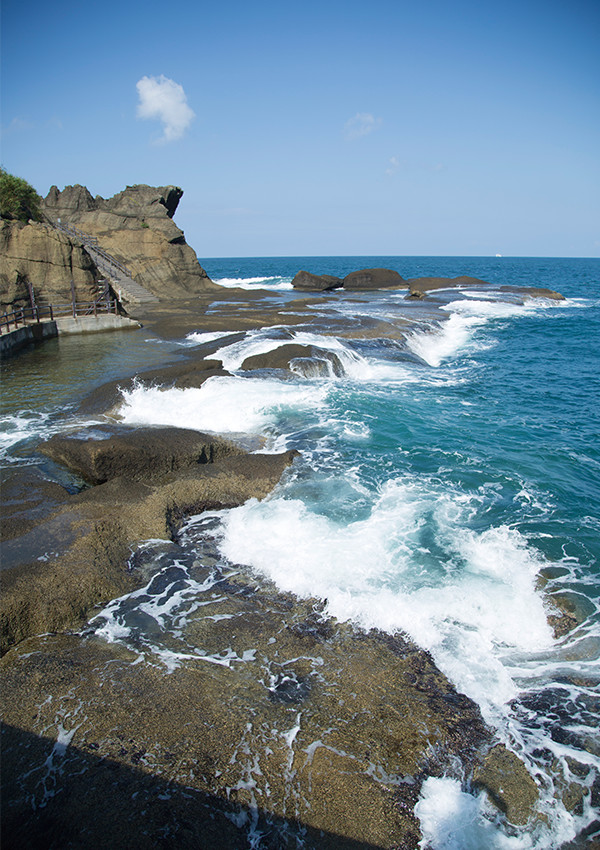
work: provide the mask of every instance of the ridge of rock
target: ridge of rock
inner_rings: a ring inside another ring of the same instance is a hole
[[[144,184],[130,186],[107,200],[98,195],[94,199],[87,188],[80,185],[68,186],[60,192],[54,185],[42,203],[43,212],[52,220],[73,226],[97,239],[100,247],[130,269],[133,279],[151,293],[161,298],[184,297],[208,290],[216,287],[199,263],[194,251],[186,242],[183,231],[172,220],[184,190],[175,186],[152,187]]]

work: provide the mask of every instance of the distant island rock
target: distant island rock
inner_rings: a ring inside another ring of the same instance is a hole
[[[92,300],[98,289],[98,281],[106,277],[106,270],[98,267],[97,259],[85,241],[70,231],[65,233],[62,227],[74,228],[97,240],[98,247],[125,266],[135,281],[158,299],[180,299],[218,288],[200,265],[194,251],[186,242],[183,232],[172,220],[183,193],[182,189],[175,186],[153,187],[145,185],[129,186],[111,198],[93,197],[85,186],[73,185],[60,190],[54,185],[40,204],[44,222],[0,221],[0,303],[6,310],[29,304],[28,284],[32,285],[40,304],[71,300],[71,280],[78,300]]]

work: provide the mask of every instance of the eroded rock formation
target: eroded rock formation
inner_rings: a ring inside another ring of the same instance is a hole
[[[70,237],[47,224],[31,222],[27,224],[17,221],[1,220],[0,225],[0,309],[6,311],[30,305],[28,283],[32,284],[36,303],[69,303],[71,299],[71,280],[74,284],[77,301],[92,301],[98,290],[98,280],[102,277],[92,259],[80,242],[74,242]]]
[[[183,232],[172,219],[183,193],[182,189],[174,186],[152,187],[145,185],[128,186],[125,190],[106,200],[99,195],[93,198],[85,186],[68,186],[61,192],[53,185],[43,203],[43,211],[53,220],[59,220],[97,238],[103,249],[127,266],[135,280],[158,297],[183,297],[200,292],[215,286],[199,263],[194,251],[186,242]]]

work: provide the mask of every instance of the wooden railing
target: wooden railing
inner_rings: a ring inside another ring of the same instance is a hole
[[[24,325],[62,317],[94,316],[111,313],[118,314],[119,303],[117,299],[104,299],[91,302],[74,302],[66,304],[38,305],[31,307],[18,309],[0,316],[0,332],[9,331]]]

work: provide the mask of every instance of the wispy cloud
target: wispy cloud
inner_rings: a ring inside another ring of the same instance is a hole
[[[163,124],[163,135],[159,141],[164,142],[174,141],[182,137],[196,115],[188,104],[186,95],[182,86],[161,74],[159,77],[144,76],[136,83],[139,99],[137,110],[137,117],[144,119],[157,119]]]
[[[396,173],[400,166],[400,162],[397,156],[392,156],[389,160],[389,164],[386,170],[386,175],[392,175]]]
[[[378,128],[382,124],[382,119],[376,118],[371,113],[358,113],[345,123],[343,131],[344,136],[348,141],[368,135]]]

